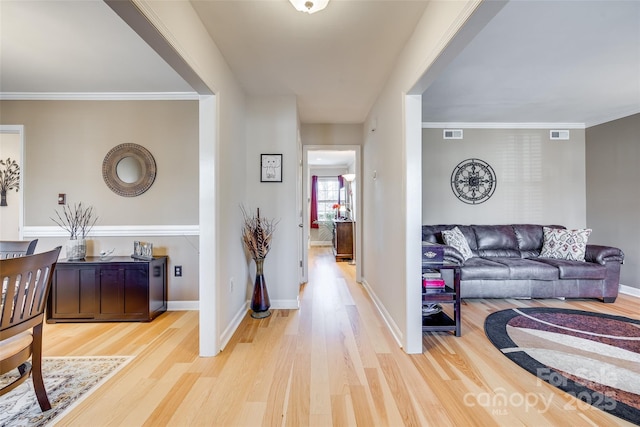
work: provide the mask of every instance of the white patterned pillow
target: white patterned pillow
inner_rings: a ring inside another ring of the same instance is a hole
[[[473,254],[465,237],[458,227],[454,227],[454,228],[450,230],[446,230],[442,231],[443,240],[446,244],[455,248],[461,253],[465,260],[473,257]]]
[[[544,239],[540,257],[562,259],[580,261],[584,261],[588,237],[592,231],[591,229],[581,229],[571,230],[543,227]]]

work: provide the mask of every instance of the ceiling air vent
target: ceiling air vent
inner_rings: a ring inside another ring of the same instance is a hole
[[[463,139],[463,130],[461,129],[444,129],[443,132],[443,138],[446,139]]]
[[[570,134],[569,130],[550,130],[550,139],[553,140],[569,140],[570,138]]]

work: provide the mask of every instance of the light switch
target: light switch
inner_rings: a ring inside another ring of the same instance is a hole
[[[66,194],[62,193],[58,194],[58,204],[61,205],[65,205],[66,203]]]

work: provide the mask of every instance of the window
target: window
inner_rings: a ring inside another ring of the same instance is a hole
[[[318,221],[328,221],[335,217],[335,210],[333,209],[333,205],[345,200],[344,188],[340,189],[339,186],[339,182],[337,177],[318,177],[317,190]]]

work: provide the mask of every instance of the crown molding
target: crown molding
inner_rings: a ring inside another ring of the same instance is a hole
[[[57,92],[0,92],[0,100],[57,100],[61,101],[68,100],[91,101],[127,101],[150,100],[158,101],[163,100],[199,100],[199,95],[195,92],[95,92],[89,93],[79,92],[75,93]]]
[[[489,122],[422,122],[422,128],[427,129],[447,129],[451,128],[462,129],[585,129],[586,125],[583,123],[511,123]]]

